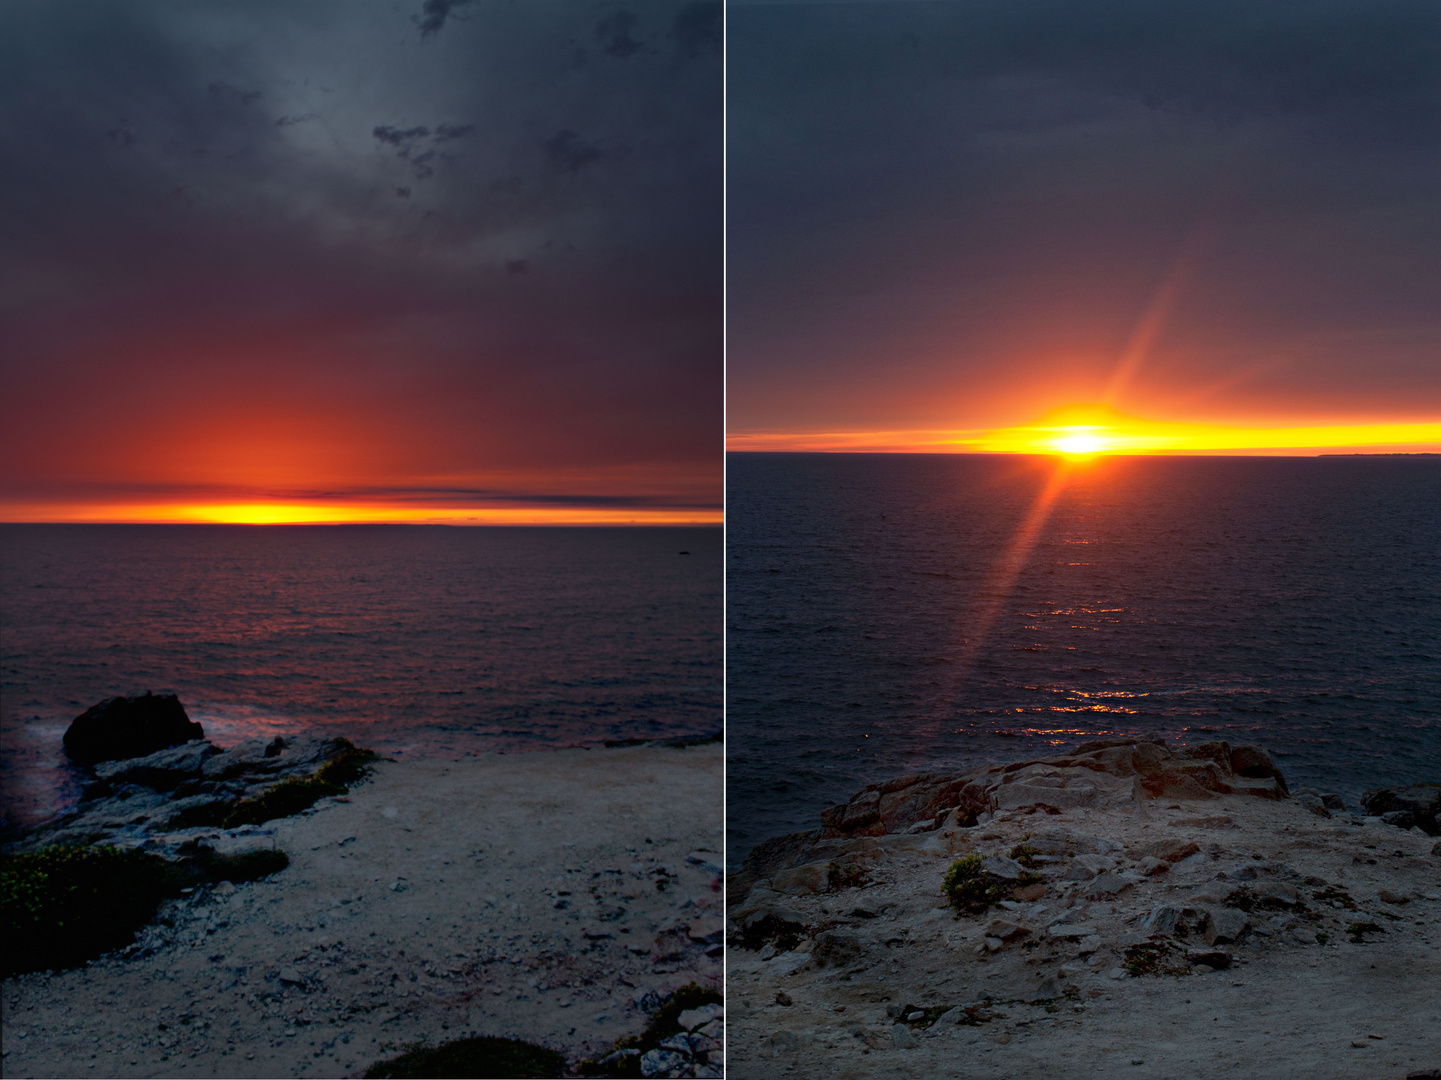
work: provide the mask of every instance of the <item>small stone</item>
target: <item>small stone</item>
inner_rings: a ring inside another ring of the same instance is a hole
[[[1244,912],[1229,908],[1221,908],[1208,913],[1201,932],[1209,945],[1232,944],[1239,940],[1251,926],[1249,918]]]
[[[891,1034],[894,1047],[902,1049],[909,1049],[918,1046],[918,1041],[914,1033],[908,1028],[903,1025],[897,1025],[892,1028]]]
[[[1141,849],[1142,856],[1160,859],[1168,863],[1175,863],[1199,851],[1198,845],[1192,841],[1176,838],[1154,842]]]
[[[1140,872],[1147,876],[1155,876],[1169,871],[1172,864],[1163,859],[1147,856],[1139,865]]]
[[[686,1057],[676,1051],[655,1049],[647,1052],[641,1058],[641,1075],[647,1078],[679,1075],[679,1071],[686,1063]]]
[[[793,1000],[789,994],[783,990],[779,990],[775,996],[775,1002],[779,1005],[787,1007],[793,1005]]]
[[[982,860],[981,870],[1004,880],[1019,880],[1026,872],[1025,868],[1016,861],[1004,856],[991,856]]]
[[[1153,909],[1143,925],[1145,930],[1149,933],[1171,935],[1175,933],[1181,914],[1180,910],[1173,906],[1167,905],[1159,905]]]
[[[1098,899],[1118,894],[1130,888],[1139,881],[1144,879],[1111,872],[1107,872],[1100,875],[1088,884],[1084,890],[1084,895],[1091,899]]]
[[[692,1031],[724,1016],[724,1007],[714,1002],[697,1008],[681,1012],[677,1018],[678,1026],[687,1031]],[[784,1003],[779,1000],[784,991],[780,991],[777,996],[778,1004],[790,1004],[789,997]]]
[[[984,932],[985,937],[998,938],[1004,941],[1016,940],[1030,935],[1031,930],[1023,925],[1005,920],[995,919],[987,926]]]
[[[1222,950],[1190,950],[1187,955],[1188,961],[1192,964],[1206,965],[1214,969],[1224,969],[1229,967],[1231,962],[1230,954]]]
[[[279,980],[284,984],[295,985],[304,985],[304,978],[293,968],[288,967],[279,969],[278,976]]]

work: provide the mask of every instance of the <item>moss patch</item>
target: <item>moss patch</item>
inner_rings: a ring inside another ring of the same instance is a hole
[[[345,794],[347,787],[311,778],[286,780],[272,786],[258,796],[239,801],[221,823],[227,830],[250,824],[260,824],[278,818],[290,816],[307,809],[323,797]]]
[[[1351,942],[1359,944],[1366,943],[1364,935],[1368,933],[1385,933],[1384,929],[1375,923],[1367,921],[1354,921],[1347,924],[1347,932]]]
[[[1172,947],[1163,941],[1132,946],[1125,950],[1124,969],[1134,977],[1169,975],[1179,976],[1188,975],[1191,969],[1188,962],[1171,962]]]
[[[1240,886],[1225,902],[1225,906],[1233,907],[1248,912],[1262,911],[1287,912],[1304,915],[1308,910],[1306,904],[1299,899],[1293,902],[1272,896],[1259,896],[1246,886]]]
[[[132,942],[136,931],[152,918],[162,898],[177,895],[186,881],[183,870],[151,854],[111,847],[77,847],[57,845],[0,859],[0,910],[6,945],[0,965],[5,976],[28,971],[72,967]]]
[[[359,749],[343,737],[334,741],[340,746],[340,753],[309,777],[284,780],[274,785],[256,797],[242,800],[234,805],[219,824],[224,828],[231,829],[250,824],[258,824],[299,813],[325,797],[345,794],[351,785],[369,775],[374,762],[381,759],[373,751]]]
[[[862,886],[870,880],[869,869],[854,863],[841,864],[836,862],[831,862],[827,868],[827,883],[830,890],[834,892],[842,889]]]
[[[1343,889],[1331,885],[1313,893],[1313,900],[1335,907],[1353,911],[1358,909],[1354,899]]]
[[[413,1046],[396,1058],[372,1065],[363,1075],[368,1078],[557,1078],[565,1074],[566,1061],[563,1054],[538,1045],[518,1040],[494,1037],[474,1037],[454,1041],[435,1047]]]

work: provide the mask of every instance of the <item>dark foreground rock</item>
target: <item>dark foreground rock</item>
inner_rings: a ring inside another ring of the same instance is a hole
[[[1384,787],[1368,790],[1362,796],[1362,803],[1368,814],[1381,817],[1389,823],[1402,828],[1418,827],[1431,836],[1441,835],[1441,828],[1438,824],[1438,816],[1441,812],[1441,784],[1427,783],[1401,787]]]
[[[190,720],[176,695],[154,695],[148,692],[144,695],[109,698],[92,707],[73,721],[64,735],[64,749],[70,760],[83,764],[144,756],[169,747],[204,738],[203,726]]]

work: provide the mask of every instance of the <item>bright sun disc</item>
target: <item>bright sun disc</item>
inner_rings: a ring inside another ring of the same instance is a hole
[[[1059,451],[1070,454],[1087,454],[1094,453],[1102,449],[1104,445],[1104,440],[1096,435],[1084,434],[1075,434],[1056,440],[1054,445]]]

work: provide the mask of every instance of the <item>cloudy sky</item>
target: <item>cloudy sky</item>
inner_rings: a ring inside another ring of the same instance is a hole
[[[0,437],[5,517],[114,516],[117,508],[286,503],[460,516],[714,517],[720,502],[722,170],[721,9],[715,2],[532,3],[527,0],[188,0],[9,0],[0,9],[0,367],[7,407]]]
[[[743,445],[785,445],[788,434],[996,428],[1024,424],[1060,407],[1098,401],[1147,420],[1279,426],[1441,422],[1441,5],[1430,0],[922,0],[887,3],[732,3],[729,13],[729,426]]]

